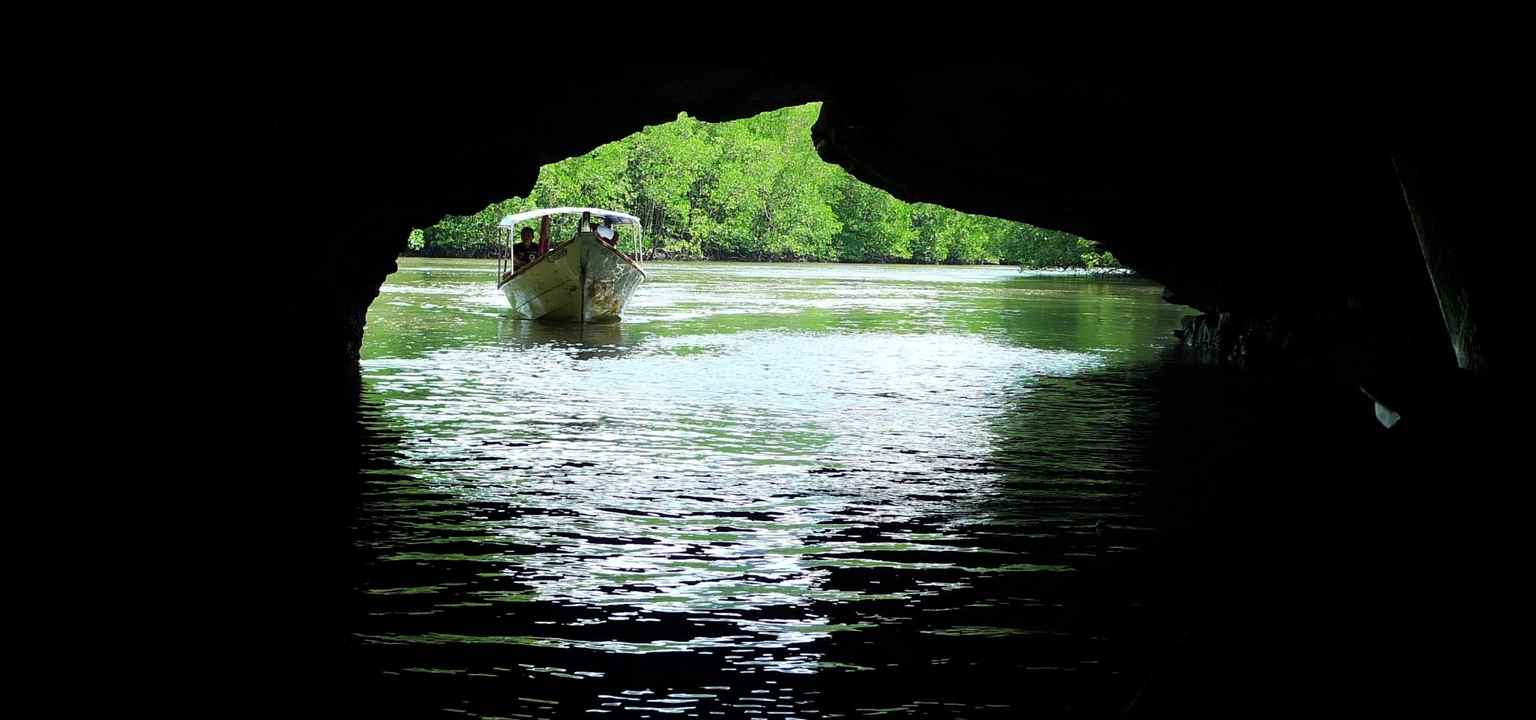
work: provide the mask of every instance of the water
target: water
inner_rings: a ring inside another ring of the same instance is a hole
[[[403,260],[370,309],[363,353],[365,448],[369,460],[355,534],[363,566],[355,634],[368,665],[420,711],[476,716],[1018,717],[1024,712],[1095,715],[1123,706],[1140,681],[1149,629],[1136,556],[1159,532],[1148,510],[1144,456],[1159,421],[1147,382],[1185,309],[1162,302],[1156,285],[1133,279],[1021,273],[1011,268],[692,263],[656,263],[619,325],[553,326],[512,319],[494,283],[494,261]]]

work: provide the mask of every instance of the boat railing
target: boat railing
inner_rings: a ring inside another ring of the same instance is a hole
[[[507,278],[515,269],[515,259],[511,243],[512,230],[509,228],[503,236],[503,241],[496,243],[495,254],[498,260],[497,279],[498,286],[504,283]]]
[[[637,268],[644,264],[644,233],[642,225],[636,224],[636,252],[634,261]]]

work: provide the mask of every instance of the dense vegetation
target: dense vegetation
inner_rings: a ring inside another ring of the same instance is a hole
[[[530,197],[507,199],[471,216],[447,218],[435,226],[410,233],[410,254],[471,257],[489,255],[501,235],[495,224],[507,214],[539,207],[582,206],[627,210],[643,219],[648,257],[698,259],[987,264],[1008,263],[1031,267],[1114,267],[1115,259],[1079,236],[999,219],[965,214],[934,205],[906,203],[857,180],[837,166],[823,162],[811,146],[810,129],[820,111],[817,103],[725,123],[704,123],[681,113],[676,121],[652,127],[587,154],[543,167]]]

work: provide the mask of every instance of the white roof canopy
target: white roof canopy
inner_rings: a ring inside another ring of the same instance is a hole
[[[551,215],[590,213],[594,218],[611,219],[614,225],[625,224],[640,224],[639,219],[632,215],[616,211],[594,208],[564,207],[533,210],[506,216],[498,223],[499,227],[513,227],[518,223]]]

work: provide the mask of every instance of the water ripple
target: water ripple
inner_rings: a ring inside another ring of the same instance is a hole
[[[411,685],[435,709],[486,715],[625,712],[783,716],[1014,716],[1023,686],[1051,688],[1027,696],[1036,708],[1062,708],[1087,675],[1107,683],[1103,635],[1079,617],[1084,573],[1141,545],[1146,532],[1134,502],[1141,479],[1126,459],[1157,420],[1139,408],[1137,365],[1163,343],[1179,315],[1148,286],[1123,280],[1022,276],[1007,269],[658,265],[622,325],[548,328],[502,316],[471,264],[429,275],[406,261],[371,309],[365,348],[367,452],[371,458],[356,532],[366,563],[357,636],[384,675]]]

